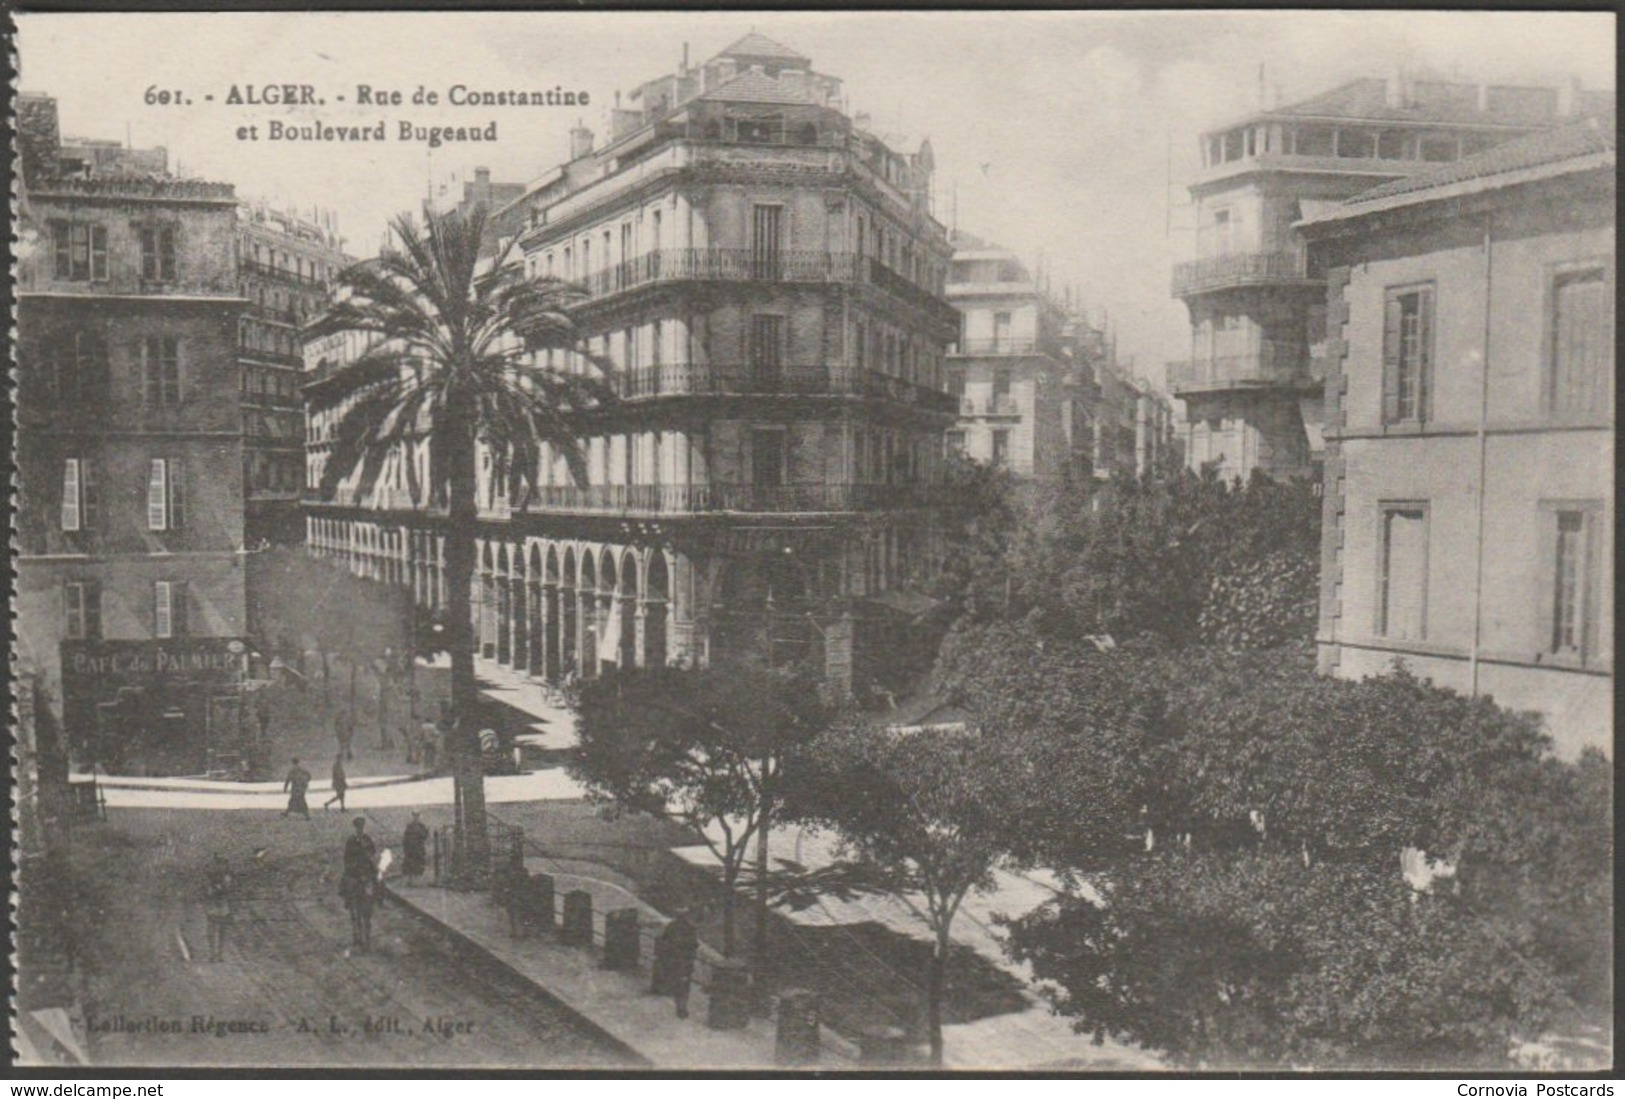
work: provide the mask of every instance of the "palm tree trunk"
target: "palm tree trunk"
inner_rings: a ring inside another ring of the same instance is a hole
[[[477,723],[478,693],[474,670],[474,647],[470,595],[474,567],[477,516],[474,435],[466,407],[455,407],[460,402],[448,401],[447,429],[448,523],[446,534],[446,582],[453,727],[447,738],[457,796],[456,844],[460,852],[463,871],[459,876],[466,886],[485,882],[489,866],[489,848]]]

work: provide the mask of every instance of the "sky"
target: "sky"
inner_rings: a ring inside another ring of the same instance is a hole
[[[183,174],[235,183],[238,193],[288,208],[333,210],[352,255],[374,252],[389,215],[417,207],[429,188],[460,183],[482,164],[500,181],[528,181],[566,158],[570,128],[581,120],[604,140],[615,95],[677,68],[685,46],[698,65],[753,28],[811,58],[813,70],[842,78],[850,106],[910,153],[929,137],[936,157],[935,212],[939,220],[1013,248],[1117,334],[1120,354],[1154,382],[1189,343],[1184,307],[1169,297],[1170,268],[1193,252],[1193,220],[1184,186],[1198,168],[1197,133],[1240,117],[1259,105],[1260,74],[1286,104],[1360,76],[1386,76],[1396,66],[1488,83],[1559,83],[1575,77],[1587,88],[1615,87],[1613,13],[1409,12],[760,12],[18,14],[20,89],[56,96],[64,134],[165,146]],[[586,108],[412,106],[418,87],[442,94],[456,82],[483,90],[561,88],[591,95]],[[264,139],[270,119],[307,123],[316,117],[334,126],[388,119],[390,139],[381,145],[272,143]],[[402,119],[423,125],[499,124],[497,143],[427,147],[395,139]],[[311,84],[324,106],[228,106],[232,85]],[[401,107],[363,108],[353,102],[358,84],[403,92]],[[179,91],[191,104],[147,103],[148,89]],[[238,140],[246,125],[259,126],[261,141]]]

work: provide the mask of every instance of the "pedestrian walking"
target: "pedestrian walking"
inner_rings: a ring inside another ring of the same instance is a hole
[[[355,732],[355,722],[353,713],[347,709],[341,709],[335,717],[335,734],[338,742],[340,755],[347,760],[353,760],[352,746]]]
[[[698,946],[697,930],[689,918],[689,908],[680,905],[657,939],[655,946],[655,968],[657,985],[650,991],[673,996],[677,1018],[687,1018],[690,989]]]
[[[358,816],[353,823],[353,834],[346,840],[343,852],[343,869],[340,881],[340,894],[350,914],[352,930],[352,946],[364,951],[370,948],[372,910],[376,895],[376,843],[365,833],[366,819]]]
[[[345,801],[347,786],[347,776],[344,766],[344,757],[341,753],[335,757],[331,775],[334,794],[323,806],[324,810],[328,809],[334,802],[338,802],[341,812],[347,812]]]
[[[413,811],[403,834],[403,864],[402,873],[408,884],[417,885],[417,880],[425,871],[427,863],[427,846],[430,834],[428,828],[421,822],[418,811]]]
[[[290,769],[285,779],[283,791],[290,794],[288,805],[281,815],[285,818],[296,813],[309,821],[310,815],[306,798],[306,792],[313,776],[301,766],[298,759],[294,758]]]
[[[523,852],[520,842],[514,842],[508,858],[498,877],[498,900],[507,913],[511,935],[516,938],[521,937],[524,929],[523,912],[524,898],[529,879],[523,860]]]
[[[233,914],[232,904],[235,882],[226,856],[221,853],[215,853],[207,873],[205,888],[205,912],[207,924],[209,959],[213,963],[223,960],[223,952],[228,930]]]

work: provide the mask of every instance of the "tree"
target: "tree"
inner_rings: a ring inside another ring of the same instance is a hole
[[[677,820],[698,832],[723,867],[723,951],[732,955],[736,944],[736,890],[752,841],[769,827],[785,796],[791,758],[828,724],[831,712],[821,681],[801,670],[737,663],[702,669],[659,668],[615,670],[582,686],[578,706],[579,753],[569,766],[571,775],[586,784],[590,796],[632,810]]]
[[[1511,1044],[1608,998],[1611,850],[1605,761],[1556,761],[1535,717],[1433,686],[1402,670],[1356,683],[1317,677],[1305,652],[1236,652],[1127,646],[1104,654],[1074,653],[1072,676],[1019,653],[982,677],[1004,675],[1009,698],[1035,695],[1060,678],[1082,681],[1065,704],[1122,726],[1121,682],[1148,684],[1151,737],[1118,737],[1112,749],[1139,760],[1120,765],[1155,842],[1103,862],[1053,843],[1047,854],[1088,884],[1012,923],[1011,950],[1053,987],[1056,1007],[1084,1029],[1142,1042],[1185,1064],[1416,1068],[1503,1063]],[[1055,827],[1095,798],[1065,781],[1027,786],[1032,831]],[[1060,760],[1043,764],[1045,774],[1100,768],[1095,738],[1076,733],[1055,741]],[[1043,702],[1024,703],[1043,727]]]
[[[952,924],[968,892],[992,886],[994,867],[1011,852],[1009,822],[1035,772],[1030,760],[996,737],[978,731],[931,728],[911,731],[878,728],[858,718],[839,722],[814,742],[787,811],[798,820],[834,829],[843,851],[857,862],[857,879],[884,884],[889,892],[922,896],[933,945],[927,981],[927,1034],[933,1066],[943,1062],[943,1006]]]
[[[585,481],[585,467],[570,414],[613,401],[611,390],[585,370],[578,373],[538,366],[532,353],[543,348],[565,349],[591,369],[608,370],[608,361],[587,351],[571,312],[586,292],[556,279],[528,279],[504,249],[487,268],[480,260],[487,212],[478,206],[471,213],[430,214],[421,231],[407,214],[393,221],[395,245],[339,274],[336,302],[308,329],[311,336],[356,332],[371,342],[345,373],[350,401],[338,420],[321,487],[325,496],[346,480],[365,492],[378,485],[387,465],[398,460],[415,501],[447,507],[445,561],[452,703],[455,725],[449,744],[457,795],[457,833],[470,878],[480,879],[488,866],[482,767],[474,716],[477,698],[470,599],[476,549],[478,462],[482,446],[491,459],[493,480],[522,501],[548,453],[562,458],[578,483]],[[427,450],[427,477],[420,474],[414,450],[421,445]]]

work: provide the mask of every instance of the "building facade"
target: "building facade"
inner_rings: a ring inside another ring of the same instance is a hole
[[[479,626],[484,655],[540,675],[593,674],[605,660],[628,666],[710,661],[731,651],[764,653],[777,662],[801,652],[844,685],[886,634],[900,590],[935,567],[933,492],[941,476],[942,439],[958,408],[943,385],[944,348],[958,333],[957,315],[943,297],[951,251],[944,228],[929,215],[932,151],[898,152],[841,110],[838,79],[812,72],[809,59],[753,33],[704,64],[646,82],[615,112],[607,146],[578,127],[570,161],[546,174],[495,219],[518,234],[518,254],[530,275],[568,279],[588,291],[580,313],[592,351],[612,359],[619,402],[579,421],[589,480],[578,486],[555,455],[543,461],[533,497],[514,501],[488,477],[481,491]],[[346,556],[356,569],[414,584],[421,602],[439,603],[441,543],[437,517],[392,481],[372,494],[310,503],[308,541],[314,553]],[[310,391],[312,470],[322,462],[324,426],[343,392],[342,377]],[[559,351],[552,365],[584,371],[585,361]]]
[[[1214,462],[1225,476],[1247,477],[1256,468],[1279,477],[1310,474],[1321,453],[1325,277],[1293,225],[1380,183],[1424,172],[1561,120],[1603,108],[1612,97],[1568,88],[1490,86],[1393,76],[1388,79],[1361,79],[1291,106],[1273,107],[1201,136],[1202,172],[1189,188],[1196,214],[1196,258],[1175,267],[1171,289],[1190,311],[1190,356],[1168,364],[1169,389],[1183,402],[1185,460],[1195,469]]]
[[[1587,745],[1608,749],[1612,739],[1614,452],[1615,141],[1612,126],[1581,123],[1515,141],[1426,175],[1377,188],[1305,224],[1303,230],[1328,277],[1327,459],[1319,653],[1322,670],[1353,678],[1381,672],[1397,661],[1443,685],[1544,714],[1560,751],[1571,756]]]
[[[239,322],[239,357],[244,448],[245,534],[248,545],[297,545],[304,541],[304,523],[299,503],[304,476],[303,356],[298,327],[324,308],[333,276],[347,264],[332,216],[316,213],[308,217],[246,201],[237,208],[236,252],[240,292],[249,305]]]
[[[25,193],[19,261],[16,542],[17,654],[61,719],[74,760],[141,771],[203,771],[219,689],[236,675],[227,647],[244,632],[242,445],[237,368],[237,319],[243,308],[232,250],[237,200],[230,185],[177,179],[158,170],[161,149],[141,159],[64,157],[52,99],[25,95],[18,106]]]
[[[960,232],[949,270],[946,295],[960,314],[961,331],[947,358],[947,387],[959,401],[959,420],[948,436],[949,449],[1006,469],[1023,480],[1057,484],[1077,471],[1072,440],[1083,438],[1085,422],[1079,375],[1065,343],[1065,310],[1042,290],[1020,259],[1008,251]]]

